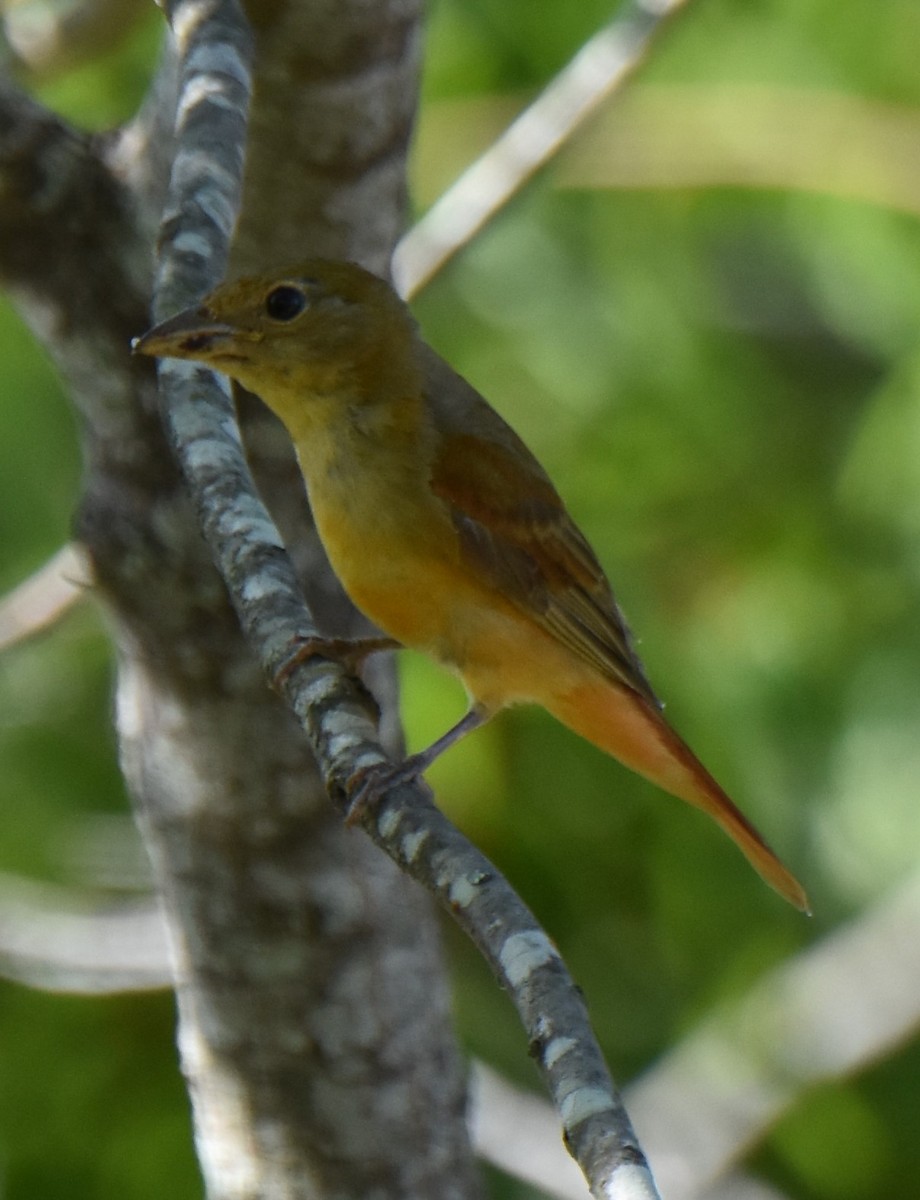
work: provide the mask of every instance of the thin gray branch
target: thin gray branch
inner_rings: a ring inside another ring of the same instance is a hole
[[[920,942],[915,935],[920,919],[920,875],[913,876],[869,912],[763,978],[741,1001],[715,1013],[630,1089],[630,1108],[658,1167],[662,1186],[670,1200],[700,1200],[808,1087],[863,1070],[920,1029]]]
[[[0,874],[0,976],[46,991],[100,994],[164,988],[172,984],[166,938],[166,926],[160,904],[151,898],[132,902],[104,900],[91,894]]]
[[[510,1083],[482,1063],[474,1063],[471,1081],[471,1125],[477,1152],[508,1175],[532,1185],[543,1195],[559,1200],[585,1200],[586,1191],[583,1179],[554,1137],[556,1117],[553,1109],[541,1098]],[[714,1189],[692,1193],[699,1200],[790,1200],[776,1189],[750,1177],[735,1173],[721,1180]],[[675,1191],[667,1191],[669,1200],[691,1193],[694,1181],[688,1174]]]
[[[537,1188],[541,1194],[562,1200],[585,1200],[588,1195],[584,1179],[571,1158],[566,1155],[557,1135],[558,1120],[555,1110],[542,1098],[512,1084],[483,1063],[474,1062],[472,1066],[470,1119],[473,1137],[478,1153],[504,1172]]]
[[[146,6],[142,0],[68,0],[60,4],[4,4],[0,10],[3,36],[18,65],[41,77],[59,74],[103,53],[119,42],[145,13]]]
[[[597,1197],[651,1199],[658,1194],[589,1024],[583,1001],[549,939],[495,868],[432,807],[421,787],[403,787],[392,792],[375,812],[366,814],[362,825],[395,862],[430,889],[473,938],[516,1003],[531,1047],[559,1109],[568,1144]],[[276,530],[254,491],[233,418],[229,389],[206,370],[184,362],[165,361],[160,368],[168,427],[208,540],[246,632],[272,678],[298,639],[316,632]],[[184,48],[182,95],[193,99],[179,110],[186,112],[162,244],[156,315],[165,315],[194,300],[213,279],[214,263],[221,264],[240,193],[236,160],[221,157],[222,140],[194,141],[197,130],[206,131],[210,89],[194,83],[200,65],[194,44]],[[330,789],[341,794],[340,784],[366,765],[387,760],[374,728],[376,714],[367,694],[334,663],[314,659],[287,676],[283,692],[308,734]],[[208,71],[218,64],[231,89],[219,115],[223,121],[244,121],[236,90],[241,72],[209,48]]]
[[[920,875],[912,876],[866,913],[761,978],[745,996],[710,1016],[625,1092],[646,1145],[651,1146],[670,1200],[700,1200],[731,1193],[727,1174],[806,1088],[861,1073],[915,1034],[920,1026],[920,957],[913,932],[920,924]],[[473,1121],[479,1151],[497,1165],[560,1196],[579,1195],[577,1172],[553,1142],[558,1118],[544,1101],[511,1086],[480,1065],[474,1072]],[[104,939],[87,892],[60,891],[27,882],[0,880],[0,955],[10,954],[13,946],[28,946],[31,986],[55,989],[64,985],[74,953],[56,930],[77,911],[87,946]],[[108,940],[94,965],[94,991],[121,991],[124,975],[166,984],[162,938],[152,938],[142,953],[119,937]],[[494,1123],[491,1116],[501,1108],[510,1112],[506,1125]],[[132,928],[128,917],[109,927],[119,932]]]
[[[91,586],[91,576],[84,556],[77,545],[69,542],[32,575],[0,600],[0,652],[28,639],[52,626],[85,597],[87,588]]]
[[[573,982],[558,952],[534,917],[496,868],[431,805],[423,787],[395,788],[361,823],[378,845],[434,895],[474,941],[514,1003],[527,1036],[530,1053],[540,1069],[562,1121],[566,1144],[587,1178],[593,1196],[611,1199],[657,1197],[656,1188],[618,1092],[611,1080],[595,1038],[581,992]],[[310,731],[330,778],[347,778],[362,761],[362,751],[339,750],[338,739],[314,727]]]
[[[178,148],[173,161],[167,203],[161,224],[153,314],[158,318],[177,310],[215,284],[225,273],[230,241],[240,208],[247,113],[251,90],[251,37],[242,7],[233,0],[177,0],[164,6],[174,33],[181,64],[176,129]]]
[[[398,290],[407,298],[418,293],[527,183],[537,171],[548,163],[606,98],[625,83],[643,59],[663,24],[686,0],[633,0],[630,11],[617,17],[582,46],[569,64],[545,87],[539,96],[404,236],[393,255],[393,277]]]

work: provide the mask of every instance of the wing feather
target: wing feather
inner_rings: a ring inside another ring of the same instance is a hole
[[[537,460],[500,416],[434,352],[428,350],[426,366],[428,397],[441,438],[430,479],[432,491],[447,504],[467,566],[606,678],[632,690],[660,708],[635,651],[627,625],[600,564]]]

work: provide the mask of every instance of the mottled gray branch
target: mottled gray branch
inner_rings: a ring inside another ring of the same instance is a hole
[[[153,310],[157,319],[177,310],[216,284],[225,274],[230,242],[240,207],[247,116],[252,85],[252,44],[243,10],[234,0],[175,0],[164,7],[174,33],[180,61],[178,103],[175,128],[177,143],[165,208],[160,228]]]
[[[540,1070],[561,1118],[566,1145],[583,1171],[595,1198],[649,1200],[658,1195],[644,1156],[593,1033],[583,996],[572,980],[559,953],[537,921],[496,868],[433,807],[421,787],[403,787],[388,793],[381,804],[361,821],[365,829],[399,865],[432,892],[476,944],[515,1005],[527,1037],[530,1053]],[[356,765],[351,749],[343,755],[332,741],[317,748],[332,778]]]
[[[914,874],[864,914],[763,976],[748,992],[705,1019],[626,1090],[627,1103],[659,1167],[659,1179],[669,1200],[709,1200],[774,1192],[731,1172],[807,1089],[858,1074],[890,1054],[920,1028],[920,957],[913,932],[920,923],[920,875]],[[139,948],[137,934],[147,927],[147,908],[95,913],[89,895],[0,877],[0,974],[49,990],[83,988],[111,993],[133,987],[166,986],[167,976],[162,939],[150,925],[147,944]],[[510,1085],[480,1063],[473,1069],[473,1133],[480,1153],[501,1168],[563,1198],[583,1196],[583,1182],[554,1144],[558,1118],[547,1103]]]
[[[593,1035],[584,1003],[548,937],[496,869],[429,803],[424,787],[408,786],[394,790],[361,824],[394,861],[432,892],[475,941],[516,1004],[531,1047],[560,1112],[567,1141],[597,1197],[654,1197],[654,1184]],[[245,628],[270,676],[274,675],[299,640],[316,632],[274,526],[255,494],[232,418],[231,394],[210,372],[194,364],[167,360],[160,367],[172,439],[203,522],[204,531]],[[171,190],[170,213],[162,248],[160,277],[173,303],[157,302],[157,313],[173,311],[194,296],[212,259],[222,260],[211,244],[235,209],[238,181],[234,162],[220,158],[221,141],[196,142],[196,124],[183,132]],[[345,800],[343,783],[364,767],[387,760],[375,730],[375,712],[366,693],[333,663],[314,659],[287,675],[283,692],[308,733],[330,790]],[[225,68],[228,79],[239,73]]]

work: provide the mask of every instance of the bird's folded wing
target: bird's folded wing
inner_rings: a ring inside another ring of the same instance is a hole
[[[608,679],[633,690],[660,708],[632,645],[630,634],[600,564],[538,462],[500,416],[465,382],[459,399],[455,381],[453,387],[439,392],[453,396],[451,410],[431,397],[441,437],[430,480],[432,491],[448,505],[468,567],[538,624]],[[433,393],[440,380],[429,381]]]

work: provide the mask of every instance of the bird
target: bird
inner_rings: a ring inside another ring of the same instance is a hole
[[[670,725],[637,655],[632,637],[603,569],[543,467],[497,411],[424,340],[407,305],[387,281],[352,262],[318,259],[221,284],[196,305],[155,326],[131,344],[137,354],[192,360],[224,373],[255,394],[279,417],[293,442],[318,531],[331,565],[354,604],[387,636],[368,641],[368,652],[393,644],[418,649],[461,678],[471,702],[464,717],[426,750],[409,757],[383,785],[417,776],[444,750],[506,706],[536,703],[584,738],[666,791],[709,814],[736,843],[764,880],[798,909],[810,911],[803,887]]]

